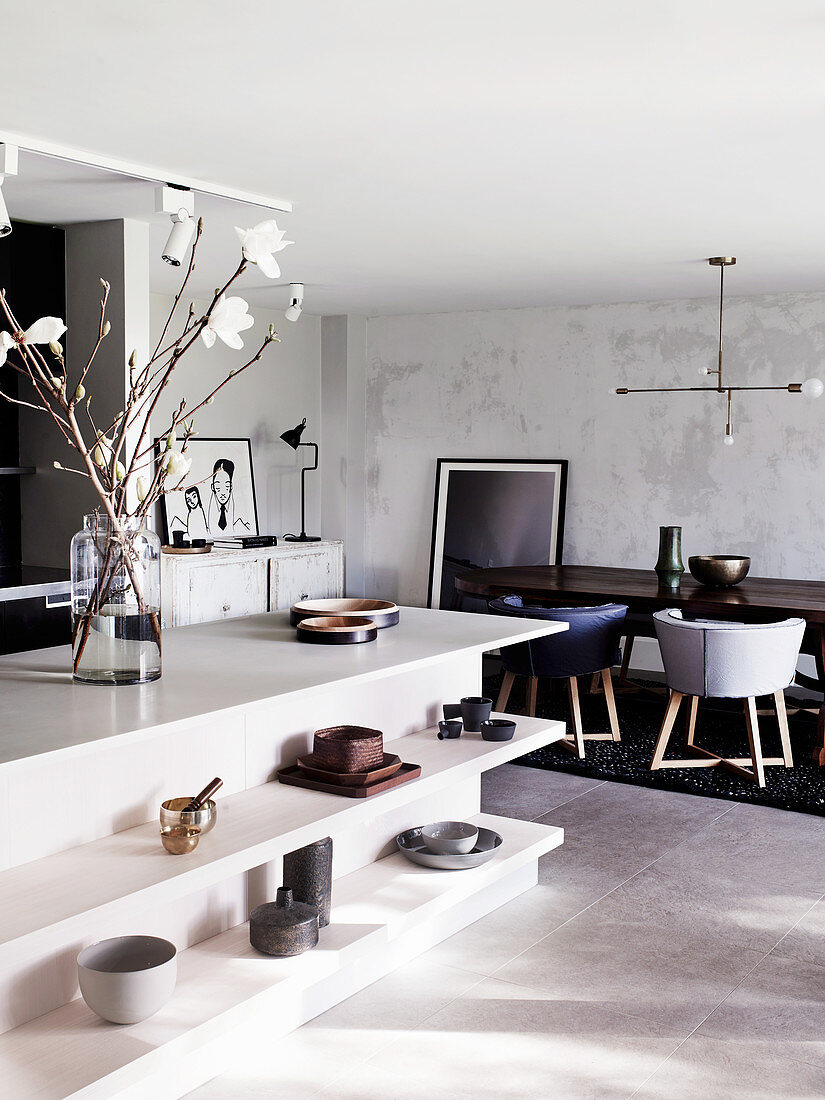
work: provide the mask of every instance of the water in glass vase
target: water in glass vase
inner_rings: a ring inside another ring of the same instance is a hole
[[[145,528],[138,529],[130,520],[123,521],[116,530],[107,518],[93,514],[85,518],[84,530],[75,535],[72,545],[73,676],[76,681],[93,684],[121,685],[147,683],[161,676],[160,562],[160,544],[156,534]]]
[[[152,608],[142,612],[135,606],[120,607],[110,604],[105,606],[96,614],[75,616],[73,620],[74,654],[74,678],[81,682],[104,684],[131,684],[152,681],[161,676],[161,651],[159,641],[159,608]]]

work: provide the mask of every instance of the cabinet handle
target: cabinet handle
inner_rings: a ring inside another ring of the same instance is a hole
[[[301,601],[303,601],[309,598],[309,594],[304,592],[305,593],[301,593]]]
[[[231,609],[231,605],[228,604],[224,604],[222,608],[223,612],[227,612]]]

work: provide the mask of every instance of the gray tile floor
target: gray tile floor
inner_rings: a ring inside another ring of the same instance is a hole
[[[541,862],[540,885],[309,1024],[238,1068],[190,1094],[200,1100],[262,1100],[266,1097],[416,1100],[506,1098],[645,1100],[803,1100],[825,1097],[825,818],[506,765],[484,776],[484,810],[564,826],[567,842]]]

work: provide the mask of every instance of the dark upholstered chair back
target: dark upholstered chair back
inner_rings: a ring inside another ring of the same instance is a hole
[[[568,630],[558,634],[525,642],[502,648],[501,655],[505,671],[532,677],[566,678],[593,673],[610,667],[620,660],[618,645],[622,633],[627,609],[626,605],[612,604],[590,607],[556,608],[540,607],[524,603],[521,597],[512,595],[490,601],[488,606],[493,613],[568,623]]]

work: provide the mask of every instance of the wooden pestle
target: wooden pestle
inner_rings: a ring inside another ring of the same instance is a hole
[[[203,805],[212,795],[218,791],[223,784],[222,779],[216,777],[197,795],[189,801],[182,811],[184,813],[195,812],[201,809]]]

